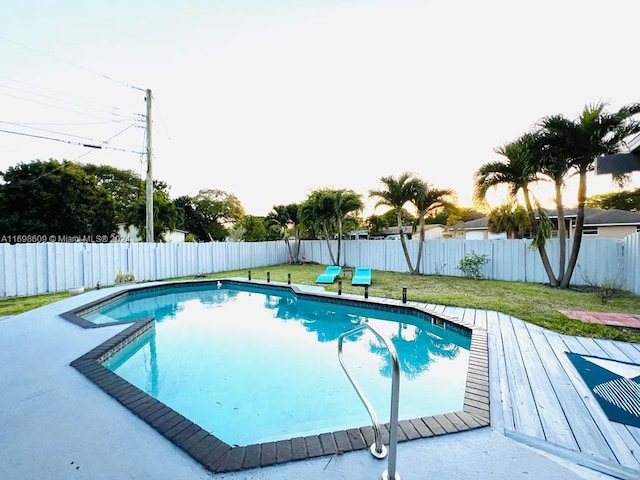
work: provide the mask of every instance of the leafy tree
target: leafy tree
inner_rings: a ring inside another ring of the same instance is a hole
[[[532,168],[546,177],[553,182],[555,191],[554,202],[556,206],[558,228],[559,252],[557,276],[556,276],[558,284],[562,282],[565,272],[566,260],[567,234],[563,200],[563,189],[565,185],[565,179],[569,173],[570,166],[565,160],[561,151],[551,143],[544,132],[529,133],[532,142],[528,145],[531,155],[529,161]],[[538,228],[535,244],[539,246],[545,242],[548,237],[541,233],[550,229],[546,228]],[[539,222],[549,220],[541,215]]]
[[[246,233],[247,229],[242,225],[238,223],[233,228],[229,230],[229,233],[226,240],[232,242],[240,242],[244,241],[244,237]]]
[[[241,219],[238,225],[244,228],[245,230],[243,237],[244,241],[249,242],[260,242],[269,240],[265,218],[251,215],[247,215]]]
[[[560,114],[543,118],[539,123],[544,140],[548,148],[559,161],[564,160],[569,170],[577,174],[579,178],[575,234],[571,252],[565,272],[560,282],[560,287],[568,288],[576,264],[581,244],[584,224],[584,211],[587,194],[587,173],[593,170],[595,159],[599,156],[617,152],[626,138],[640,132],[640,122],[632,118],[640,112],[640,103],[624,106],[614,113],[605,112],[606,104],[601,102],[593,105],[586,105],[577,119],[569,119]]]
[[[516,201],[518,192],[521,191],[534,235],[540,237],[541,233],[548,232],[540,229],[530,197],[529,185],[541,180],[532,165],[532,157],[537,151],[537,138],[530,134],[526,134],[515,141],[495,149],[496,153],[503,156],[504,160],[489,162],[483,165],[474,173],[474,187],[473,198],[476,205],[487,207],[486,196],[490,189],[504,184],[507,188],[509,197],[512,201]],[[539,240],[533,243],[537,247],[551,286],[557,286],[558,282],[548,257],[544,242]]]
[[[180,225],[181,218],[180,213],[165,191],[155,191],[153,197],[153,237],[155,242],[164,242],[163,234],[166,232],[176,230]],[[141,238],[146,238],[146,197],[141,197],[133,203],[127,213],[127,217],[125,217],[126,229],[128,230],[131,225],[135,226],[139,233]]]
[[[235,195],[216,189],[200,190],[197,195],[193,197],[184,196],[177,198],[174,202],[180,213],[183,228],[191,233],[200,241],[223,241],[229,234],[229,227],[243,218],[245,214],[243,207]]]
[[[145,195],[145,183],[133,170],[122,170],[111,166],[103,165],[84,164],[80,167],[88,174],[96,177],[98,185],[106,190],[110,194],[114,201],[115,205],[115,219],[117,223],[123,223],[128,216],[128,211],[131,207],[140,197]]]
[[[267,224],[274,227],[278,230],[280,237],[284,240],[289,252],[289,258],[291,262],[299,263],[300,248],[301,244],[300,233],[300,224],[298,216],[299,204],[290,204],[288,205],[277,205],[273,207],[271,212],[267,215],[266,220]],[[297,239],[295,253],[292,249],[290,240],[291,232]]]
[[[488,227],[490,232],[495,233],[507,232],[508,238],[523,238],[524,231],[530,228],[530,220],[527,212],[522,206],[511,203],[506,203],[491,210],[488,216]]]
[[[610,192],[598,195],[588,197],[585,201],[585,206],[591,208],[595,208],[607,210],[612,209],[616,209],[636,212],[640,212],[640,188],[630,191]]]
[[[410,204],[415,197],[417,191],[422,185],[422,181],[409,172],[404,172],[399,177],[387,176],[381,178],[380,181],[385,187],[377,190],[370,190],[369,195],[371,197],[379,199],[374,207],[383,206],[389,207],[395,214],[398,228],[402,233],[403,223],[402,212],[406,204]],[[410,274],[415,271],[408,250],[404,235],[400,235],[401,244]]]
[[[196,207],[193,202],[193,198],[187,195],[176,198],[173,202],[179,214],[179,228],[180,228],[190,233],[188,234],[193,237],[194,240],[198,241],[203,239],[210,240],[207,228],[202,222],[202,220],[196,213]]]
[[[413,225],[417,222],[415,216],[410,213],[407,209],[401,208],[399,213],[401,217],[401,224],[404,226],[409,225]],[[389,209],[389,210],[381,214],[382,219],[387,223],[387,227],[391,227],[393,225],[397,225],[397,211],[393,209]]]
[[[384,216],[374,214],[366,219],[366,226],[368,231],[370,235],[375,236],[382,235],[382,232],[384,229],[389,227],[389,223],[388,219]]]
[[[29,163],[22,163],[8,168],[6,172],[0,172],[3,181],[0,185],[0,229],[8,235],[25,235],[68,236],[79,236],[112,235],[116,230],[114,201],[106,190],[99,186],[95,177],[87,174],[78,164],[68,161],[51,159],[47,161],[35,160]]]
[[[341,253],[342,240],[345,223],[348,223],[350,218],[356,217],[364,206],[360,196],[351,190],[320,189],[312,192],[300,206],[300,216],[303,223],[315,229],[323,232],[329,252],[332,264],[339,265]],[[330,240],[336,234],[338,242],[336,256],[334,256]]]
[[[300,263],[300,254],[302,242],[303,232],[303,226],[301,221],[300,212],[300,205],[296,203],[292,203],[287,205],[286,207],[292,226],[294,237],[297,239],[296,246],[293,257],[293,261],[296,263]]]
[[[442,189],[436,188],[427,182],[421,181],[416,187],[412,201],[417,213],[419,224],[420,240],[415,268],[412,272],[414,274],[419,274],[421,260],[425,238],[425,217],[433,214],[446,208],[454,208],[454,203],[455,192],[450,189]]]

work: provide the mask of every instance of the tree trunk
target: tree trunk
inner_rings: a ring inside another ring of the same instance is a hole
[[[555,178],[555,200],[557,211],[558,230],[559,250],[559,263],[557,279],[561,285],[565,275],[567,235],[564,210],[562,199],[562,178]]]
[[[325,239],[328,249],[329,252],[332,265],[337,265],[337,264],[334,257],[330,242],[329,234],[328,230],[325,225],[323,227],[325,235]]]
[[[410,273],[418,275],[420,274],[420,268],[421,260],[425,238],[425,229],[424,216],[420,215],[420,240],[415,269]]]
[[[587,187],[586,170],[581,169],[579,173],[578,200],[578,209],[576,219],[576,225],[572,248],[565,275],[560,285],[561,288],[566,288],[569,286],[577,261],[582,239],[584,222],[585,208],[585,204],[587,192]]]
[[[538,246],[538,249],[542,263],[549,280],[549,284],[553,287],[558,286],[558,282],[555,276],[547,254],[544,245]],[[529,217],[534,235],[538,230],[538,222],[535,217],[529,196],[528,190],[526,187],[522,189],[525,202],[525,206],[529,215]]]
[[[293,255],[290,243],[289,237],[288,237],[285,232],[285,235],[283,239],[285,243],[287,246],[289,254],[289,262],[290,264],[293,260]]]
[[[342,238],[342,223],[339,219],[338,224],[338,236],[337,255],[337,259],[336,257],[337,262],[336,265],[340,265],[341,254]]]
[[[299,237],[299,232],[296,232],[296,241],[295,260],[296,264],[300,263],[300,259],[301,243],[302,240],[300,236]]]
[[[400,238],[403,251],[408,267],[409,273],[413,273],[413,268],[404,236],[403,229],[402,220],[401,215],[399,210],[397,213],[397,221],[400,233]]]

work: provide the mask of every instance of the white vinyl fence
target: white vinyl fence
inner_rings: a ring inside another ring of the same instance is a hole
[[[137,281],[157,280],[286,263],[289,251],[283,241],[251,243],[235,242],[200,243],[28,243],[15,245],[0,243],[0,297],[20,296],[63,291],[82,286],[88,288],[95,287],[98,282],[104,286],[114,284],[117,272],[133,273]]]
[[[537,250],[530,248],[531,240],[470,240],[439,239],[425,241],[420,268],[420,273],[433,275],[463,276],[458,267],[460,260],[472,252],[488,255],[489,261],[483,272],[484,277],[490,279],[539,283],[547,283],[548,279]],[[623,239],[595,239],[583,238],[576,268],[572,277],[572,285],[598,284],[606,280],[620,281],[622,287],[640,295],[640,234],[635,234]],[[407,272],[408,267],[399,241],[350,240],[342,242],[340,264],[350,266],[368,266],[375,270]],[[301,250],[307,260],[329,265],[331,261],[325,241],[303,241]],[[546,248],[552,267],[557,271],[559,259],[559,239],[549,239]],[[419,240],[407,240],[410,258],[414,264],[417,257]],[[571,250],[572,240],[567,240],[567,259]],[[337,241],[332,241],[334,256],[337,250]]]
[[[274,242],[164,243],[64,243],[0,244],[0,297],[20,296],[63,291],[80,286],[91,288],[97,285],[112,285],[118,272],[133,273],[138,281],[154,280],[213,273],[287,263],[288,249],[283,241]],[[530,248],[530,240],[466,240],[441,239],[425,241],[420,271],[424,274],[462,276],[458,266],[461,259],[471,252],[488,255],[489,261],[483,272],[485,278],[513,281],[544,283],[548,280],[537,251]],[[577,267],[572,279],[572,284],[597,284],[610,279],[618,280],[622,287],[640,295],[640,232],[623,239],[583,239]],[[347,240],[342,242],[341,266],[368,266],[375,270],[406,272],[407,268],[400,241]],[[325,240],[303,240],[300,250],[306,261],[327,265],[331,263]],[[546,245],[552,265],[557,270],[559,242],[553,239]],[[411,260],[415,261],[420,240],[409,240],[408,244]],[[331,244],[335,254],[337,244],[335,239]],[[572,248],[568,240],[567,253]]]

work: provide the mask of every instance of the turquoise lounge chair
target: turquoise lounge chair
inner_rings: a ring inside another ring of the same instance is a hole
[[[356,267],[353,274],[352,281],[351,280],[352,285],[371,285],[371,268],[367,267]]]
[[[342,266],[327,266],[324,273],[319,275],[316,280],[316,283],[321,283],[330,284],[334,282],[336,277],[341,273]]]

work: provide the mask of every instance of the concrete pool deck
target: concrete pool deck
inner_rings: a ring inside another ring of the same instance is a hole
[[[69,365],[73,360],[125,329],[128,325],[83,329],[61,318],[62,313],[127,287],[118,287],[92,291],[16,316],[0,319],[0,436],[3,440],[0,450],[0,478],[15,479],[120,479],[272,479],[291,478],[320,479],[349,478],[381,478],[381,472],[386,469],[386,461],[375,460],[367,451],[359,451],[251,470],[213,475]],[[398,471],[403,479],[442,478],[526,478],[603,479],[611,477],[580,466],[569,457],[558,458],[505,436],[501,428],[486,427],[481,429],[400,443],[398,447]]]

